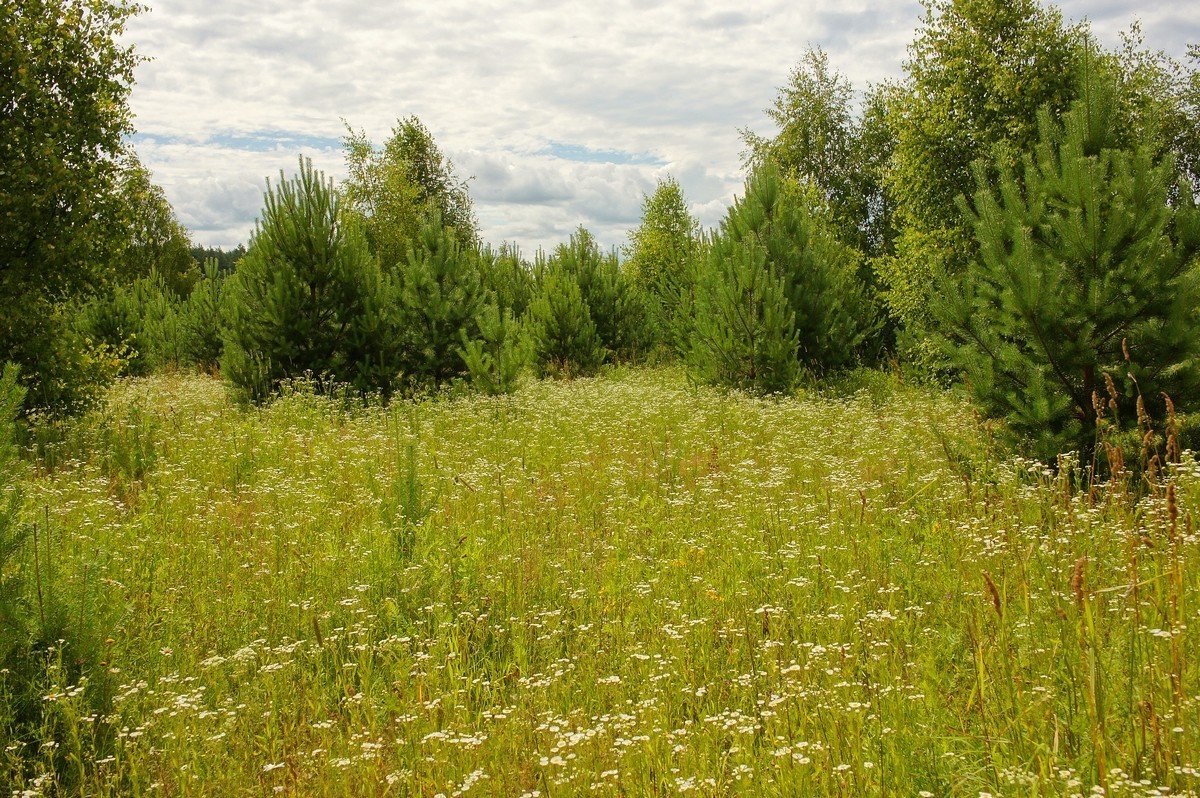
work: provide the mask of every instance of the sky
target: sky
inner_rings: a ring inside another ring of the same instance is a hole
[[[348,124],[380,145],[400,118],[417,115],[469,185],[485,241],[517,243],[525,253],[551,248],[582,224],[606,247],[622,245],[639,222],[642,200],[668,174],[679,181],[694,213],[705,226],[715,226],[743,182],[741,129],[771,132],[763,112],[808,46],[819,46],[856,88],[898,76],[922,9],[915,0],[808,0],[545,2],[537,0],[392,0],[159,0],[130,22],[126,36],[143,58],[130,101],[137,131],[131,141],[197,244],[228,247],[247,242],[260,211],[267,178],[294,172],[301,154],[335,180],[345,176],[341,142]],[[1200,41],[1200,9],[1176,0],[1069,0],[1059,5],[1068,20],[1088,19],[1101,42],[1112,46],[1135,19],[1141,21],[1146,44],[1182,59],[1187,43]]]

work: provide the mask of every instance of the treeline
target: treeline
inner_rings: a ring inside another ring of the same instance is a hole
[[[930,0],[899,80],[855,91],[818,49],[805,54],[766,113],[778,132],[766,137],[744,130],[748,180],[716,230],[701,231],[677,182],[667,177],[644,203],[644,217],[622,257],[602,250],[583,227],[555,249],[526,258],[514,248],[482,242],[467,186],[416,117],[402,120],[381,147],[352,129],[344,140],[348,177],[337,186],[301,159],[298,171],[271,183],[250,247],[234,254],[192,250],[165,201],[136,164],[114,167],[97,196],[116,197],[123,225],[99,265],[69,264],[43,245],[43,260],[15,258],[8,240],[4,304],[37,324],[3,331],[31,394],[27,406],[54,412],[77,411],[107,378],[169,366],[195,366],[223,375],[244,399],[263,402],[287,381],[308,375],[385,397],[455,384],[490,393],[511,392],[525,374],[568,377],[592,374],[606,363],[677,360],[700,382],[767,393],[784,392],[836,370],[885,364],[943,383],[962,378],[982,407],[1046,458],[1069,447],[1090,453],[1100,429],[1142,428],[1167,415],[1164,393],[1185,404],[1200,399],[1197,192],[1200,188],[1200,89],[1194,47],[1189,69],[1142,44],[1135,28],[1116,51],[1100,47],[1085,24],[1067,24],[1056,9],[1033,1]],[[96,56],[110,68],[122,109],[132,54],[111,43]],[[65,271],[67,280],[20,282],[36,268]],[[103,130],[128,127],[122,115]]]

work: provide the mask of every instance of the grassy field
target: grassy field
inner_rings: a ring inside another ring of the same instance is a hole
[[[27,519],[36,526],[38,611],[73,631],[40,689],[42,738],[10,743],[0,759],[0,783],[17,795],[638,796],[642,795],[1165,796],[1200,792],[1200,543],[1192,521],[1200,502],[1200,469],[1191,455],[1153,492],[1115,484],[1083,494],[1048,469],[1003,454],[963,400],[874,377],[855,395],[767,401],[694,388],[673,371],[618,371],[596,380],[534,383],[513,397],[446,399],[363,409],[297,391],[264,409],[238,409],[214,380],[176,375],[123,383],[104,409],[62,432],[24,483]]]

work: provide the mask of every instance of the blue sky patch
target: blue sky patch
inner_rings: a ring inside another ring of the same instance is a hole
[[[173,135],[162,135],[149,132],[139,132],[129,138],[133,144],[151,141],[163,144],[186,144],[254,152],[292,151],[297,152],[334,150],[342,148],[341,138],[317,136],[278,130],[262,130],[242,132],[221,132],[202,138]]]
[[[599,150],[580,145],[553,142],[538,152],[566,160],[591,163],[609,163],[621,165],[638,165],[663,166],[667,163],[660,158],[646,153],[640,154],[617,150]]]

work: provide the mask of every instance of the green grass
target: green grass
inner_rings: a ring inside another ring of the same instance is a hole
[[[0,760],[0,782],[18,795],[594,795],[1087,795],[1100,783],[1113,795],[1194,794],[1200,787],[1199,542],[1192,521],[1200,495],[1200,469],[1191,456],[1174,472],[1177,519],[1172,526],[1163,490],[1139,500],[1121,485],[1082,495],[1048,470],[997,451],[983,425],[959,398],[876,379],[854,397],[762,400],[692,388],[675,371],[617,371],[597,380],[534,383],[513,397],[442,400],[355,409],[299,390],[264,409],[238,409],[217,381],[179,375],[124,382],[104,409],[65,431],[24,484],[26,516],[38,529],[45,592],[92,635],[95,663],[66,643],[41,688],[48,744],[10,742]],[[93,709],[106,683],[112,707]]]

